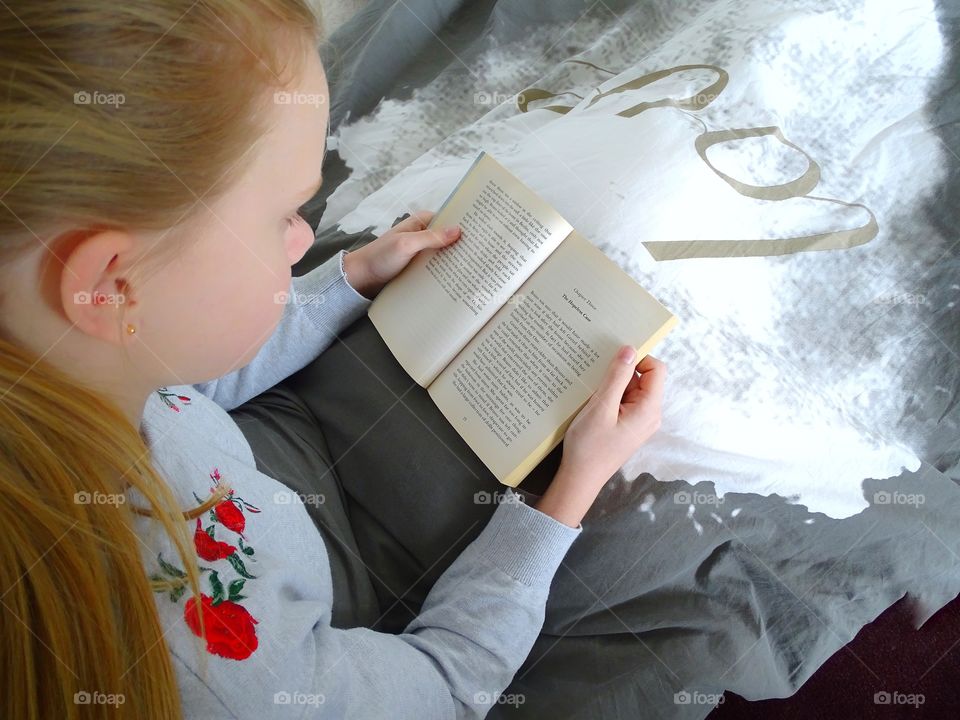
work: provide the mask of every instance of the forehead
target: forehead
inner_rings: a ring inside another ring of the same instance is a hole
[[[303,60],[299,75],[293,83],[286,88],[275,90],[270,98],[272,115],[271,123],[281,131],[272,134],[281,139],[292,140],[294,145],[308,138],[291,138],[288,133],[295,130],[314,131],[319,128],[325,136],[329,113],[328,87],[322,64],[317,53],[313,51]]]
[[[313,50],[303,62],[299,77],[285,89],[272,91],[268,98],[268,131],[261,141],[255,171],[261,179],[285,193],[298,192],[316,181],[323,158],[329,119],[329,91],[325,75],[318,54]]]

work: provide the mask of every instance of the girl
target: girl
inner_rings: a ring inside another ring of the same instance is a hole
[[[6,537],[0,545],[0,665],[3,717],[17,718],[178,717],[483,718],[520,665],[540,630],[551,577],[582,528],[580,522],[606,480],[658,428],[665,366],[626,347],[610,364],[605,380],[568,429],[558,476],[533,508],[509,491],[481,533],[438,580],[416,620],[399,635],[330,625],[331,575],[324,543],[296,494],[257,469],[249,446],[227,412],[306,365],[365,311],[375,294],[421,250],[454,243],[459,234],[424,230],[432,213],[417,213],[368,245],[338,255],[295,280],[289,271],[315,239],[296,209],[315,194],[326,144],[329,90],[317,52],[320,25],[303,0],[132,0],[121,4],[90,0],[6,3],[0,17],[3,134],[0,140],[0,519]]]

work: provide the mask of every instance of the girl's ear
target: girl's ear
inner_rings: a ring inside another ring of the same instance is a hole
[[[62,239],[62,244],[48,265],[59,291],[59,300],[66,319],[79,329],[92,337],[118,344],[125,342],[119,320],[121,308],[126,312],[127,322],[132,322],[130,312],[135,303],[135,290],[126,277],[135,244],[132,236],[125,231],[110,229],[76,232]]]

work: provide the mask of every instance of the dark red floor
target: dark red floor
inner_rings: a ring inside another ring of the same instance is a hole
[[[743,720],[747,719],[780,720],[839,719],[846,720],[902,718],[948,718],[960,720],[960,598],[954,600],[929,619],[919,631],[911,626],[912,606],[908,595],[867,626],[846,646],[833,656],[790,698],[750,702],[732,693],[726,693],[724,702],[708,716],[708,720]],[[890,693],[891,704],[882,704],[875,702],[875,693]]]

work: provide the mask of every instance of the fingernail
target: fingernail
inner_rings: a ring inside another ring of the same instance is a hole
[[[460,226],[451,226],[444,229],[444,234],[447,239],[452,239],[458,236],[460,232]]]
[[[632,346],[622,346],[619,352],[619,360],[625,364],[631,364],[635,361],[636,351]]]

